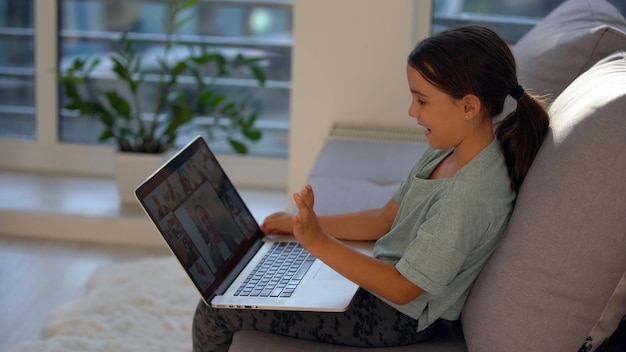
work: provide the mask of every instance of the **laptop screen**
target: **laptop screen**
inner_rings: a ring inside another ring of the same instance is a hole
[[[210,296],[247,251],[263,235],[257,223],[253,217],[203,139],[198,136],[136,190],[137,197],[165,239],[173,253],[177,257],[204,297]]]

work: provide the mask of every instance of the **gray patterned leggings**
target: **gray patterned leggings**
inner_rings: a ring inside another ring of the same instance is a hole
[[[417,333],[417,321],[399,312],[365,290],[360,289],[348,310],[340,313],[316,312],[225,309],[217,309],[207,306],[201,299],[195,314],[193,324],[193,352],[205,351],[210,352],[227,351],[234,333],[239,330],[254,330],[314,341],[359,347],[381,347],[414,344],[431,338],[436,334],[434,325]]]

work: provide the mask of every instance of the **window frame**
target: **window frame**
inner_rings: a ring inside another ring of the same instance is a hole
[[[35,117],[35,140],[10,140],[0,139],[0,169],[63,174],[112,177],[114,172],[113,160],[114,146],[85,145],[59,141],[59,122],[60,116],[58,96],[59,88],[57,77],[58,63],[59,15],[58,0],[34,0],[34,27]],[[239,186],[285,189],[287,183],[287,158],[281,158],[229,155],[217,155],[220,162],[234,183]]]

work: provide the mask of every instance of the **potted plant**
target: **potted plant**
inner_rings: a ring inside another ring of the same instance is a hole
[[[110,61],[112,72],[123,85],[123,89],[98,89],[95,84],[95,71],[101,63],[99,58],[77,57],[67,67],[62,69],[59,75],[65,98],[64,108],[76,112],[81,116],[90,116],[99,119],[104,128],[99,137],[100,141],[114,140],[117,150],[116,157],[127,159],[130,154],[161,154],[167,152],[174,144],[182,129],[188,126],[195,117],[204,116],[212,119],[206,130],[207,138],[213,138],[217,132],[225,138],[237,153],[248,153],[247,141],[258,141],[262,134],[255,126],[257,114],[250,111],[244,103],[237,102],[219,89],[215,82],[219,78],[231,76],[237,73],[253,78],[262,86],[266,80],[261,66],[263,59],[258,57],[246,57],[240,53],[228,57],[219,51],[210,49],[206,44],[181,44],[177,32],[190,18],[180,18],[184,11],[197,4],[197,0],[173,0],[168,3],[164,24],[166,40],[163,47],[156,56],[158,71],[151,76],[156,77],[156,96],[151,107],[140,103],[141,94],[149,89],[145,78],[151,73],[145,71],[144,57],[136,51],[135,44],[124,33],[114,45],[114,49],[106,59]],[[156,168],[151,165],[147,174],[143,172],[130,182],[131,192],[120,190],[122,199],[134,201],[132,190]],[[116,165],[116,176],[119,182],[121,169]],[[158,167],[163,162],[161,157],[157,162]],[[133,168],[137,168],[136,162],[130,162]]]

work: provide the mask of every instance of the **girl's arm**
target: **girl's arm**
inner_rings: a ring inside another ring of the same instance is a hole
[[[398,205],[392,198],[383,207],[341,214],[325,215],[318,216],[318,220],[322,228],[329,234],[336,238],[344,240],[377,240],[389,231],[397,213],[398,209]],[[293,234],[293,227],[292,214],[284,212],[279,212],[268,216],[264,221],[261,227],[264,233],[268,234],[272,233],[279,234]]]
[[[311,186],[307,185],[301,192],[293,195],[299,210],[298,214],[292,217],[293,225],[293,233],[302,246],[333,269],[358,285],[397,304],[407,304],[421,294],[423,290],[402,276],[393,265],[376,259],[361,253],[347,246],[323,230],[321,220],[313,211],[314,197]],[[333,224],[332,220],[329,224]]]

